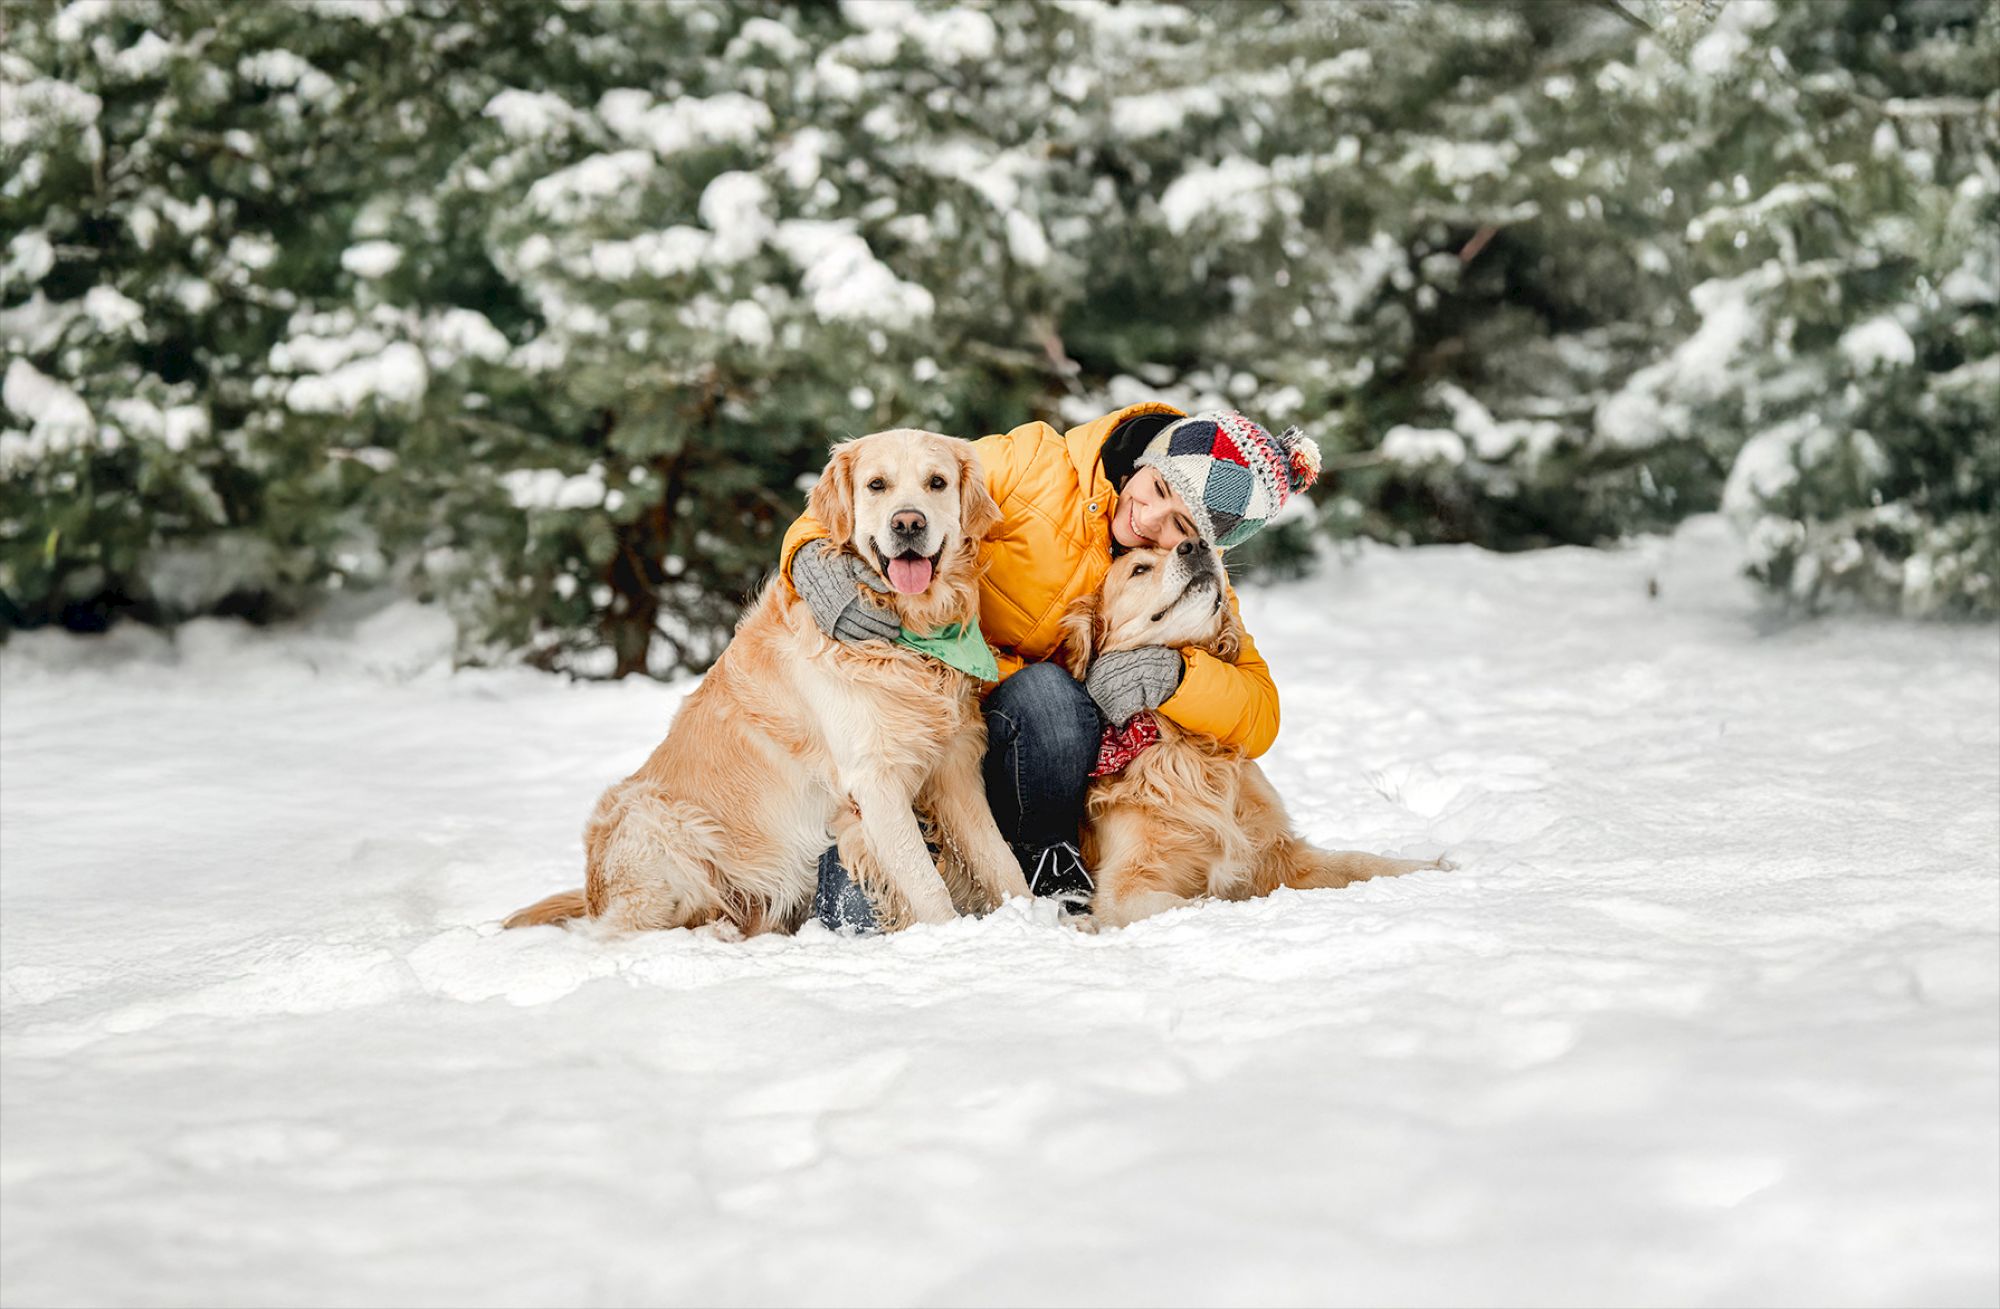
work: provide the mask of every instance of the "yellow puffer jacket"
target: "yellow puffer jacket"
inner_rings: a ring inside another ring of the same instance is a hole
[[[1098,462],[1104,440],[1127,418],[1151,413],[1182,414],[1166,404],[1141,402],[1062,433],[1039,420],[974,442],[1002,520],[983,542],[980,623],[987,641],[994,646],[1003,679],[1026,664],[1051,658],[1060,643],[1059,622],[1071,602],[1095,590],[1108,570],[1116,496]],[[1160,710],[1181,727],[1207,734],[1254,757],[1268,750],[1279,728],[1279,702],[1267,665],[1246,633],[1234,665],[1201,650],[1183,651],[1186,668],[1180,687]],[[793,554],[803,543],[828,536],[825,527],[807,513],[786,534],[781,559],[787,578]],[[1233,610],[1238,604],[1232,587],[1228,597]]]

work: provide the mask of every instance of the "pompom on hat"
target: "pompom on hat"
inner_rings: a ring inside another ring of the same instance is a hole
[[[1219,550],[1236,545],[1260,530],[1293,494],[1311,487],[1321,469],[1317,443],[1293,427],[1274,437],[1261,425],[1234,411],[1214,411],[1186,417],[1158,432],[1137,459],[1135,467],[1155,467],[1189,507],[1204,539]]]

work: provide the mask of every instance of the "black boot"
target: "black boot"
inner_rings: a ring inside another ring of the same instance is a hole
[[[1075,844],[1060,842],[1037,849],[1018,845],[1013,848],[1033,895],[1061,900],[1070,912],[1080,912],[1087,908],[1095,886]]]

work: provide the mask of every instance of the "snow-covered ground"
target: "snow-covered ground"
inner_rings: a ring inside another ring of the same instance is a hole
[[[438,621],[413,610],[278,634],[204,622],[179,636],[19,637],[0,654],[0,1233],[0,1295],[8,1304],[1022,1303],[1992,1304],[2000,1300],[2000,632],[1858,619],[1778,624],[1733,576],[1734,546],[1708,521],[1621,552],[1376,551],[1303,582],[1245,593],[1246,615],[1280,680],[1287,726],[1264,764],[1310,835],[1385,851],[1453,853],[1459,871],[1179,912],[1122,932],[1084,936],[1027,907],[887,939],[601,939],[549,929],[499,934],[504,912],[580,879],[580,824],[597,791],[643,757],[686,687],[574,684],[520,670],[445,673]]]

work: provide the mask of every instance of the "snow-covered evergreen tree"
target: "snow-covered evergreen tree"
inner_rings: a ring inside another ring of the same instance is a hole
[[[1831,4],[1761,10],[1758,25],[1720,25],[1693,47],[1689,76],[1703,80],[1699,112],[1713,169],[1687,233],[1707,280],[1693,290],[1710,384],[1688,397],[1683,374],[1635,379],[1640,411],[1651,424],[1700,423],[1736,453],[1724,501],[1750,530],[1756,574],[1808,605],[1847,596],[1916,614],[2000,614],[2000,149],[2000,8],[1970,0],[1907,5]]]
[[[608,674],[702,666],[719,646],[833,438],[903,423],[977,436],[1037,415],[1073,421],[1140,397],[1234,406],[1320,435],[1330,472],[1319,496],[1231,563],[1296,564],[1313,532],[1502,546],[1605,541],[1726,502],[1752,532],[1762,576],[1809,601],[1847,589],[1918,612],[1995,609],[1995,441],[1995,9],[1972,0],[1490,2],[942,4],[876,0],[812,7],[762,3],[127,0],[4,0],[0,102],[0,585],[8,624],[281,612],[329,589],[394,581],[447,601],[461,617],[467,653]]]

